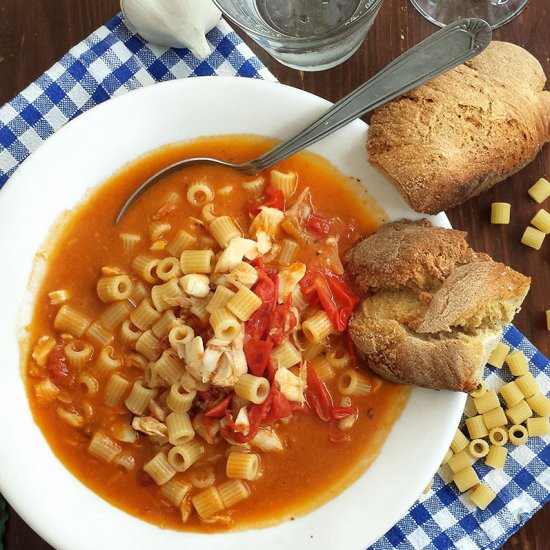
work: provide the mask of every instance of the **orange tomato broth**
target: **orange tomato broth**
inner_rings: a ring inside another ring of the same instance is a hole
[[[184,197],[189,183],[205,178],[214,190],[229,184],[235,184],[236,191],[227,196],[222,208],[216,205],[215,214],[232,216],[246,229],[250,223],[247,207],[252,199],[238,184],[253,179],[231,170],[203,165],[172,175],[146,193],[129,211],[117,227],[113,223],[116,213],[133,189],[157,170],[179,159],[194,156],[208,156],[235,161],[244,161],[266,151],[275,142],[256,136],[221,136],[204,138],[159,149],[127,165],[72,212],[50,248],[48,265],[37,296],[33,319],[29,327],[30,350],[27,360],[27,392],[34,418],[57,457],[84,484],[107,501],[133,515],[164,528],[208,532],[270,525],[306,513],[337,495],[361,475],[376,457],[392,426],[403,410],[409,395],[407,388],[380,380],[369,371],[366,375],[381,386],[374,393],[352,399],[359,409],[358,420],[349,431],[350,442],[335,443],[329,442],[327,425],[312,412],[294,414],[291,421],[276,428],[286,448],[280,453],[261,453],[262,476],[249,484],[251,496],[231,511],[232,523],[227,525],[201,523],[194,515],[186,525],[182,524],[179,511],[165,500],[156,484],[143,484],[139,473],[144,463],[152,457],[149,440],[141,436],[131,447],[136,460],[136,468],[128,472],[118,465],[103,462],[87,454],[90,432],[68,426],[55,414],[59,401],[47,404],[38,402],[32,385],[44,376],[29,357],[35,342],[42,335],[56,336],[52,323],[59,307],[50,305],[48,292],[65,288],[71,294],[68,303],[95,320],[106,307],[97,297],[96,286],[103,265],[120,266],[131,274],[130,259],[139,254],[151,254],[147,228],[151,218],[172,191],[180,191],[184,204],[164,220],[172,225],[172,231],[190,227],[188,215],[182,215],[182,208],[200,218],[200,208],[189,207]],[[301,153],[281,163],[277,168],[298,172],[298,188],[294,197],[307,186],[311,189],[315,211],[327,217],[338,216],[347,224],[338,244],[341,257],[360,236],[373,232],[379,223],[379,218],[357,185],[320,157],[310,153]],[[93,408],[93,416],[87,425],[90,429],[122,419],[124,407],[113,409],[101,404],[101,390],[96,403],[85,396],[82,387],[67,392],[78,410],[87,399]],[[139,232],[143,238],[131,254],[123,253],[120,232]],[[336,404],[340,401],[333,379],[327,383]],[[225,461],[221,461],[216,476],[223,481]],[[298,254],[295,260],[308,262]]]

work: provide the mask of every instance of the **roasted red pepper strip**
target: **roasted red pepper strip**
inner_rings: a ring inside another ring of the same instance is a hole
[[[347,328],[348,321],[355,306],[359,300],[353,291],[345,281],[339,276],[327,270],[323,271],[318,271],[308,270],[300,283],[301,290],[310,305],[314,304],[317,297],[320,301],[323,308],[331,320],[336,330],[343,331]]]
[[[224,417],[231,401],[234,395],[235,394],[231,393],[203,414],[208,417]]]
[[[281,393],[277,382],[273,382],[270,389],[271,401],[270,407],[265,416],[260,423],[263,425],[270,425],[283,418],[290,416],[292,412],[290,401]]]
[[[262,419],[266,416],[271,404],[271,392],[263,403],[258,405],[251,405],[248,409],[248,415],[250,426],[248,433],[244,434],[240,432],[236,432],[229,427],[231,426],[225,426],[220,430],[223,437],[229,438],[240,444],[248,442],[255,437],[258,432]]]
[[[330,231],[330,225],[328,220],[324,217],[317,214],[311,214],[308,218],[305,224],[307,229],[311,231],[314,234],[319,236],[324,237],[328,235]]]
[[[266,198],[263,202],[253,205],[250,208],[251,213],[255,214],[259,213],[261,207],[269,207],[278,209],[284,211],[285,209],[285,199],[282,190],[273,188],[274,187],[269,187],[265,190]]]
[[[269,362],[273,345],[272,342],[249,338],[244,344],[244,351],[250,373],[256,376],[263,376]]]
[[[309,406],[314,409],[320,419],[326,422],[330,421],[333,406],[331,397],[326,387],[320,379],[315,369],[308,365],[307,370],[307,380],[306,399]]]
[[[350,416],[354,416],[358,415],[358,408],[355,406],[344,407],[343,406],[339,407],[333,407],[331,413],[333,420],[341,420],[345,418]]]

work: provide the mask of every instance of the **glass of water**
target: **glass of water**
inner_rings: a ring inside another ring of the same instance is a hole
[[[272,56],[280,62],[290,67],[306,71],[317,71],[334,67],[349,58],[359,48],[372,24],[381,6],[382,0],[214,0],[227,18],[240,27]]]
[[[422,15],[432,22],[440,26],[444,26],[460,18],[467,18],[474,17],[484,19],[494,29],[506,24],[519,14],[526,6],[529,0],[411,0],[411,2]]]

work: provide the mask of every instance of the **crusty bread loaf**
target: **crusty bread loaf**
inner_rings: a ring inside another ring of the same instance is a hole
[[[482,379],[484,366],[491,352],[500,340],[502,325],[509,323],[520,306],[529,288],[530,279],[483,254],[477,253],[467,246],[464,232],[433,227],[424,220],[419,222],[404,221],[387,224],[355,246],[346,256],[346,267],[363,295],[362,301],[350,320],[349,329],[354,343],[370,368],[388,380],[432,388],[468,392],[473,390]]]
[[[392,180],[413,209],[423,213],[436,213],[462,203],[516,172],[533,160],[545,142],[550,141],[550,92],[542,91],[546,81],[541,65],[533,56],[519,46],[502,42],[493,42],[479,56],[409,93],[380,108],[373,113],[368,135],[367,146],[370,163]]]

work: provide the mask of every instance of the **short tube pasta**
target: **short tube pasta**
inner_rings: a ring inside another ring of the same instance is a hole
[[[178,283],[178,279],[170,279],[169,281],[163,284],[154,286],[151,290],[151,300],[156,310],[161,313],[174,306],[183,294],[181,289]]]
[[[176,317],[172,309],[167,309],[162,315],[152,326],[151,328],[153,332],[157,338],[161,339],[169,335],[175,321],[176,321]]]
[[[549,435],[550,431],[550,425],[548,417],[538,417],[534,418],[527,418],[526,425],[529,437]]]
[[[114,339],[114,335],[106,329],[97,321],[90,325],[85,334],[88,339],[92,341],[95,345],[103,347],[112,344]]]
[[[467,447],[469,443],[468,439],[461,430],[457,429],[454,437],[451,443],[451,448],[454,453],[459,452]]]
[[[171,279],[177,278],[182,275],[179,259],[175,256],[171,256],[162,259],[157,266],[156,270],[156,274],[158,278],[165,282]]]
[[[499,446],[493,445],[489,447],[489,451],[485,459],[485,463],[486,465],[496,469],[503,469],[508,452],[505,446]]]
[[[158,259],[142,255],[135,257],[132,262],[131,266],[134,271],[144,280],[149,283],[157,283],[156,268],[159,262]]]
[[[302,329],[307,339],[311,342],[318,342],[328,336],[335,331],[333,324],[327,314],[323,310],[319,310],[302,323]]]
[[[299,247],[295,240],[289,239],[283,239],[281,248],[278,260],[281,265],[286,266],[290,265],[293,262]]]
[[[178,472],[182,472],[188,470],[191,466],[197,462],[204,452],[203,446],[197,441],[191,441],[184,444],[174,446],[168,453],[168,463]]]
[[[136,327],[142,331],[144,331],[148,329],[161,318],[161,314],[158,310],[154,308],[150,299],[148,297],[142,301],[130,315],[130,320]]]
[[[269,394],[270,386],[269,381],[265,378],[256,376],[249,374],[244,374],[240,376],[235,385],[235,392],[237,396],[256,404],[260,404],[264,402]]]
[[[87,450],[89,454],[108,463],[113,461],[116,456],[121,453],[121,447],[115,442],[110,439],[107,435],[102,432],[98,431],[94,435],[90,442]]]
[[[479,414],[485,413],[500,406],[499,400],[495,390],[489,390],[481,396],[473,399],[474,403],[476,409]]]
[[[156,361],[160,355],[161,351],[160,342],[154,334],[152,330],[147,330],[141,334],[135,343],[135,347],[136,351],[144,356],[151,361]]]
[[[507,405],[509,407],[513,406],[520,402],[524,397],[522,392],[517,385],[516,381],[513,381],[506,384],[500,388],[500,393]]]
[[[210,232],[214,238],[222,248],[226,248],[232,238],[242,236],[242,232],[234,221],[230,216],[218,216],[210,223],[209,228]]]
[[[166,425],[168,429],[168,438],[170,443],[175,446],[182,445],[191,441],[195,437],[195,432],[192,426],[189,416],[186,412],[179,413],[173,412],[166,417]]]
[[[470,466],[454,474],[453,480],[460,492],[464,492],[476,485],[480,482],[479,478],[477,474],[471,466]]]
[[[93,347],[87,342],[79,340],[72,340],[65,345],[64,349],[67,359],[72,367],[77,370],[81,370],[91,359],[93,352]]]
[[[528,437],[528,432],[526,428],[522,425],[512,425],[509,430],[509,439],[512,444],[517,446],[522,445],[527,441]]]
[[[252,481],[258,477],[260,469],[260,459],[258,455],[254,453],[233,452],[229,453],[226,464],[226,474],[229,479],[243,479]]]
[[[176,383],[185,371],[185,365],[171,349],[163,352],[160,358],[155,363],[153,368],[158,375],[169,385]]]
[[[128,318],[132,310],[130,306],[127,302],[115,302],[105,309],[99,317],[99,322],[107,331],[112,331],[120,325],[124,320]]]
[[[480,484],[471,492],[470,497],[473,503],[481,510],[485,510],[490,503],[496,498],[496,494],[487,486],[483,484]]]
[[[540,249],[543,243],[545,237],[545,233],[533,227],[529,226],[525,229],[521,239],[521,243],[532,248],[536,250]]]
[[[234,506],[243,500],[249,497],[250,493],[250,490],[246,484],[240,479],[232,479],[220,484],[218,490],[224,505],[227,508]]]
[[[538,383],[531,373],[527,373],[515,379],[514,383],[521,393],[525,399],[533,396],[538,392],[540,392],[540,387]]]
[[[241,327],[239,321],[226,308],[215,310],[210,317],[210,323],[217,338],[227,341],[232,341],[238,336],[241,331]]]
[[[335,372],[329,361],[324,357],[319,357],[312,361],[311,362],[311,366],[316,372],[318,376],[321,381],[325,382],[335,377]]]
[[[183,250],[180,257],[180,266],[183,274],[190,274],[194,273],[203,274],[208,274],[212,272],[214,257],[214,252],[211,250]]]
[[[494,428],[504,426],[507,424],[507,420],[506,415],[502,407],[498,407],[487,412],[482,415],[484,423],[489,431]]]
[[[239,320],[246,321],[262,306],[262,299],[246,287],[241,287],[238,292],[227,301],[226,305],[227,309],[233,313]]]
[[[550,214],[544,209],[540,209],[536,214],[531,220],[531,224],[540,231],[545,234],[550,233]]]
[[[121,366],[122,361],[114,356],[114,350],[111,346],[107,346],[102,349],[98,357],[95,367],[95,372],[97,376],[105,376],[109,375]]]
[[[510,203],[496,202],[491,204],[491,224],[510,224],[510,213],[511,207]]]
[[[157,485],[163,485],[173,478],[176,472],[169,463],[164,452],[159,452],[143,466],[144,471],[154,480]]]
[[[533,411],[525,400],[523,400],[513,406],[507,409],[506,414],[511,421],[515,424],[520,424],[527,420],[529,417],[533,416]]]
[[[481,439],[477,439],[470,442],[469,447],[469,451],[472,456],[477,459],[485,457],[489,451],[489,444],[485,440]]]
[[[353,369],[347,369],[342,372],[338,378],[337,384],[338,390],[343,396],[359,396],[368,395],[371,391],[371,385],[368,379]]]
[[[538,203],[542,203],[547,198],[550,196],[550,182],[544,178],[540,178],[536,183],[531,186],[528,190],[529,195]]]
[[[97,292],[99,299],[106,303],[125,300],[129,298],[132,292],[133,285],[129,276],[125,275],[116,275],[118,276],[102,277],[97,284]]]
[[[140,242],[141,238],[140,234],[122,232],[119,235],[123,243],[123,249],[126,254],[132,252],[139,242]]]
[[[541,392],[536,392],[533,396],[526,399],[527,403],[532,410],[541,416],[550,416],[550,400]]]
[[[142,332],[128,319],[122,323],[120,331],[120,335],[122,344],[127,347],[132,347],[142,334]]]
[[[218,285],[212,297],[206,306],[206,311],[211,314],[218,309],[224,308],[229,300],[237,293],[222,285]]]
[[[196,394],[196,390],[187,391],[180,382],[172,384],[167,397],[167,406],[174,412],[181,413],[188,412],[191,407]]]
[[[160,489],[164,497],[174,506],[179,507],[182,503],[185,497],[189,494],[192,487],[190,483],[180,480],[172,479],[163,485],[162,485]]]
[[[278,189],[282,191],[283,195],[286,199],[290,198],[294,193],[296,189],[297,183],[297,174],[294,172],[284,172],[277,170],[271,170],[270,175],[270,184],[272,188]]]
[[[131,382],[119,374],[117,373],[113,373],[110,378],[105,389],[104,402],[108,405],[113,407],[118,405],[120,403],[132,384]]]
[[[511,372],[514,376],[520,376],[528,373],[529,369],[527,359],[523,353],[519,350],[509,354],[506,359],[507,364],[510,368]]]
[[[510,348],[509,346],[501,342],[495,347],[495,348],[491,354],[487,362],[490,365],[496,368],[502,368],[505,360],[509,352]]]
[[[127,398],[125,400],[125,404],[128,409],[129,410],[136,415],[142,415],[148,407],[150,400],[156,396],[158,390],[145,387],[143,379],[138,379],[133,383],[131,391]]]
[[[166,248],[168,252],[172,255],[179,258],[184,249],[185,250],[191,248],[195,243],[196,237],[184,230],[179,230],[171,241],[169,241]]]
[[[505,446],[508,441],[508,431],[503,427],[497,427],[490,430],[489,435],[489,439],[492,444],[496,446]]]
[[[212,486],[199,493],[191,498],[194,507],[200,517],[206,519],[223,510],[225,506],[217,488]]]
[[[209,185],[204,181],[198,181],[191,184],[188,189],[186,195],[187,201],[193,206],[202,206],[213,201],[214,193]]]
[[[472,459],[465,450],[463,450],[454,454],[447,462],[447,464],[450,468],[453,473],[459,472],[472,465]]]
[[[54,328],[60,332],[67,332],[77,337],[81,337],[89,326],[91,322],[89,318],[65,303],[59,310],[54,320]]]
[[[471,439],[480,439],[488,435],[488,431],[483,419],[483,415],[478,415],[466,419],[465,423],[469,433]]]
[[[468,394],[473,398],[477,398],[483,396],[487,391],[486,385],[484,381],[482,381],[476,389]]]

